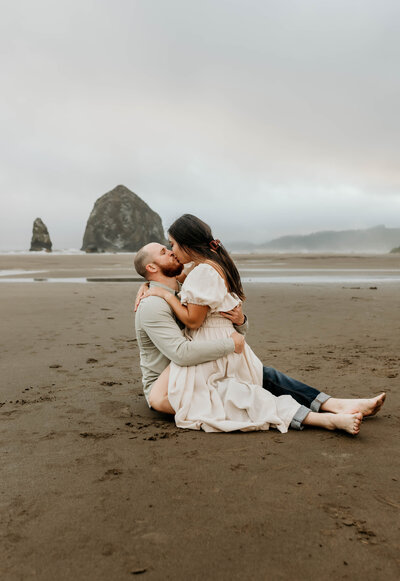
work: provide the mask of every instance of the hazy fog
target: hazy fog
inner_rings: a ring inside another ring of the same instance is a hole
[[[262,241],[281,235],[328,229],[364,228],[378,224],[400,227],[400,117],[397,110],[400,99],[400,4],[396,1],[246,0],[168,0],[39,0],[33,1],[1,1],[0,29],[2,88],[0,95],[0,249],[29,248],[32,221],[39,215],[47,225],[55,248],[80,247],[88,214],[97,198],[120,183],[129,187],[161,215],[165,227],[182,212],[193,212],[211,223],[219,239]]]

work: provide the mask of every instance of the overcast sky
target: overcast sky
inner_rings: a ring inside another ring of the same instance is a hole
[[[39,215],[47,225],[55,248],[80,248],[87,219],[97,197],[122,183],[143,198],[161,216],[165,228],[182,212],[194,213],[212,224],[215,235],[224,241],[239,240],[265,241],[281,235],[329,229],[363,228],[379,224],[400,228],[400,1],[394,0],[107,0],[0,0],[0,62],[1,68],[0,115],[0,250],[29,248],[33,220]]]

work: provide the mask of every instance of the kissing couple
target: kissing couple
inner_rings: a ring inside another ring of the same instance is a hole
[[[301,429],[305,426],[313,426],[331,430],[342,430],[353,435],[358,435],[363,417],[375,415],[384,403],[386,393],[367,399],[344,399],[335,398],[269,367],[264,366],[244,340],[249,324],[241,309],[245,297],[239,273],[232,259],[220,241],[213,237],[210,227],[196,216],[185,214],[176,220],[168,230],[171,251],[159,243],[147,244],[138,251],[134,260],[136,271],[148,281],[139,291],[135,307],[136,312],[135,323],[145,397],[150,407],[157,411],[174,415],[177,427],[215,432],[247,431],[277,429],[284,434],[290,428]]]

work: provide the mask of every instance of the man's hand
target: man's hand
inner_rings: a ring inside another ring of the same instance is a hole
[[[226,318],[227,318],[232,321],[233,324],[237,326],[241,326],[245,321],[245,317],[243,313],[241,303],[239,303],[235,308],[230,311],[224,312],[220,312],[220,314]]]
[[[239,354],[242,353],[244,348],[245,342],[244,336],[234,331],[230,336],[234,342],[235,346],[235,348],[234,352]]]
[[[149,283],[145,283],[141,285],[136,296],[135,303],[134,311],[136,312],[142,297],[143,299],[149,289]]]

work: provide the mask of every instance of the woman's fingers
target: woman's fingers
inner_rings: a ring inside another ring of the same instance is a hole
[[[138,295],[136,296],[135,305],[135,310],[134,308],[135,312],[136,312],[141,300],[144,296],[144,294],[140,294],[142,295]]]
[[[143,297],[144,298],[146,296],[146,292],[150,291],[149,290],[149,288],[148,283],[142,284],[138,291],[136,296],[134,310],[136,313],[139,304]]]

